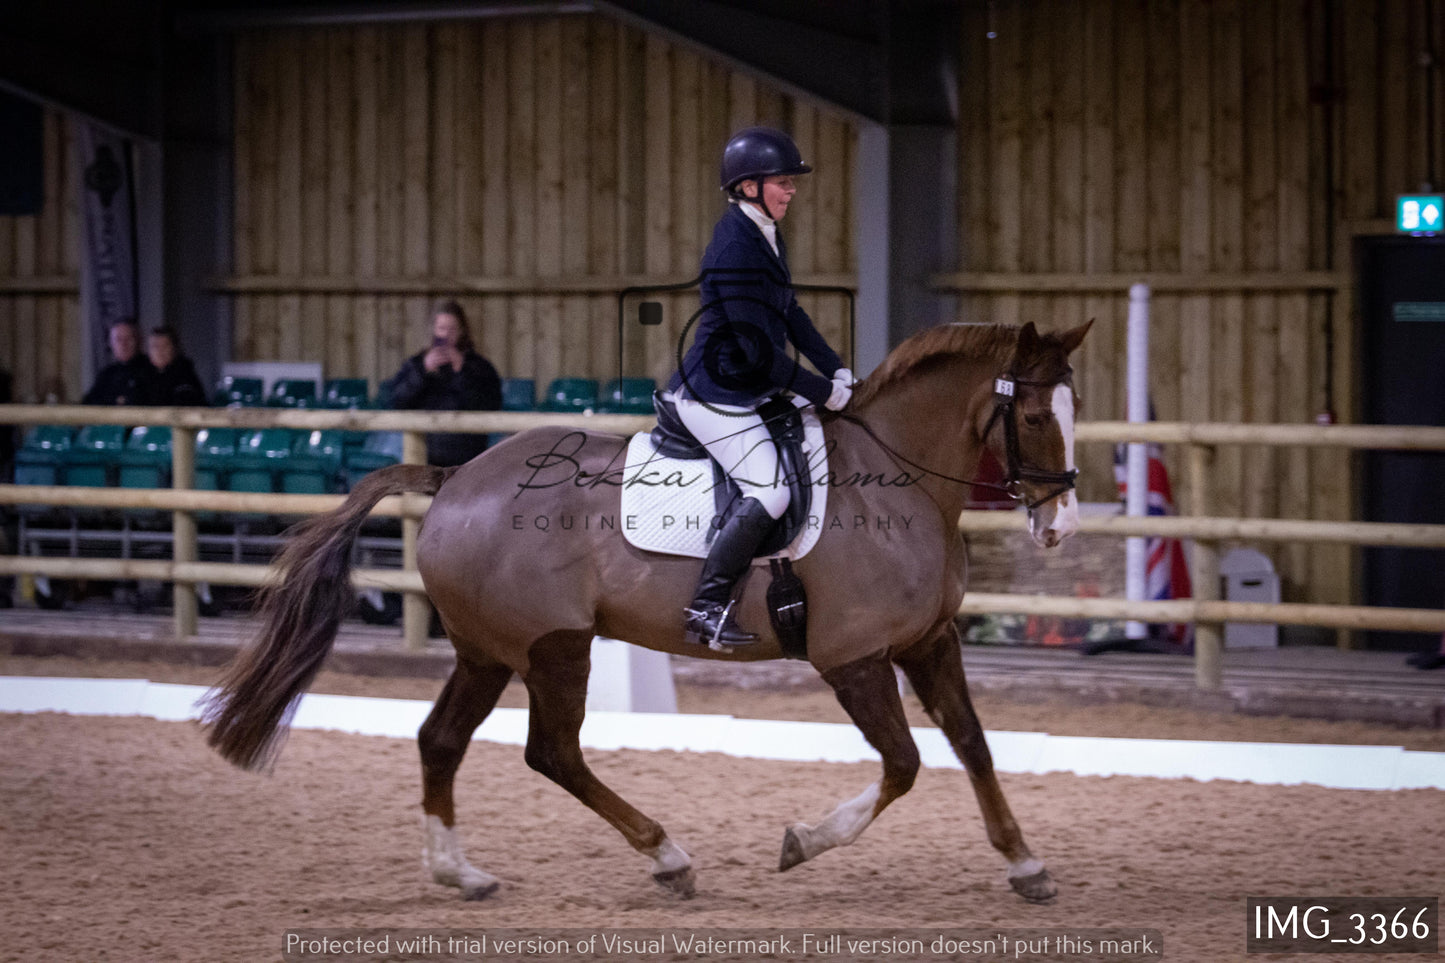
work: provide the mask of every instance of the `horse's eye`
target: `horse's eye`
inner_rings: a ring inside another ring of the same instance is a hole
[[[1024,418],[1026,426],[1030,428],[1037,429],[1043,428],[1048,421],[1049,415],[1042,413],[1027,413]]]

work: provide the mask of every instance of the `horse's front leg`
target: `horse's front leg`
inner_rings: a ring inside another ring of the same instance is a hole
[[[929,715],[939,725],[959,759],[963,762],[979,803],[990,842],[1007,859],[1009,884],[1023,897],[1031,902],[1045,902],[1057,895],[1057,886],[1042,861],[1032,855],[1010,810],[996,776],[984,732],[969,698],[956,626],[950,621],[941,633],[903,653],[897,660]]]
[[[878,655],[823,672],[823,678],[833,687],[836,697],[868,741],[883,757],[883,777],[855,798],[842,803],[815,826],[798,823],[786,829],[779,871],[783,872],[834,847],[853,843],[890,802],[906,793],[913,785],[920,763],[918,751],[909,731],[893,670],[886,657]]]

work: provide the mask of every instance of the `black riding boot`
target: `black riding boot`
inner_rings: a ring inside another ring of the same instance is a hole
[[[685,610],[687,639],[711,646],[738,646],[758,642],[758,635],[740,629],[732,618],[731,593],[737,581],[748,568],[759,545],[770,529],[774,521],[762,504],[755,498],[744,498],[716,535],[704,565],[693,603]]]

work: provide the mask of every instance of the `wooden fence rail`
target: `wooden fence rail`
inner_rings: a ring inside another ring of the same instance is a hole
[[[1415,427],[1092,422],[1076,427],[1080,443],[1158,442],[1187,445],[1193,500],[1187,517],[1093,517],[1082,519],[1081,534],[1121,537],[1156,536],[1194,539],[1194,599],[1166,602],[1138,602],[970,592],[960,614],[1020,614],[1196,624],[1196,682],[1203,689],[1220,687],[1223,622],[1236,621],[1427,632],[1445,631],[1445,611],[1349,606],[1223,602],[1218,599],[1218,546],[1224,540],[1263,540],[1445,548],[1445,525],[1209,517],[1207,481],[1215,445],[1257,445],[1382,450],[1445,450],[1445,428]],[[402,432],[404,462],[423,461],[425,431],[512,432],[548,424],[624,433],[650,428],[653,419],[635,415],[490,412],[423,412],[244,408],[210,409],[0,405],[0,424],[70,424],[169,425],[173,430],[173,489],[156,490],[0,485],[0,504],[162,509],[173,512],[173,561],[20,557],[0,557],[0,575],[43,574],[59,577],[156,579],[175,583],[175,633],[182,638],[196,633],[196,582],[259,586],[274,574],[268,566],[197,562],[195,511],[263,512],[278,515],[319,513],[339,506],[343,496],[267,494],[192,490],[195,433],[201,428],[282,428]],[[415,569],[415,540],[429,498],[410,494],[383,500],[374,513],[403,518],[403,570],[362,569],[355,572],[355,584],[405,593],[403,629],[408,646],[424,645],[427,615],[423,586]],[[1019,512],[965,512],[958,523],[963,531],[1019,531],[1025,525]]]

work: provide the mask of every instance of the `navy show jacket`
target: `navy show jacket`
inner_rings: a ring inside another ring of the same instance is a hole
[[[701,263],[701,313],[694,327],[694,341],[667,386],[674,392],[685,387],[688,394],[701,401],[750,407],[776,391],[790,390],[822,407],[832,392],[831,376],[844,365],[794,298],[782,235],[777,233],[778,251],[776,255],[758,225],[734,203],[716,226]],[[790,343],[827,377],[804,368],[789,349]]]

